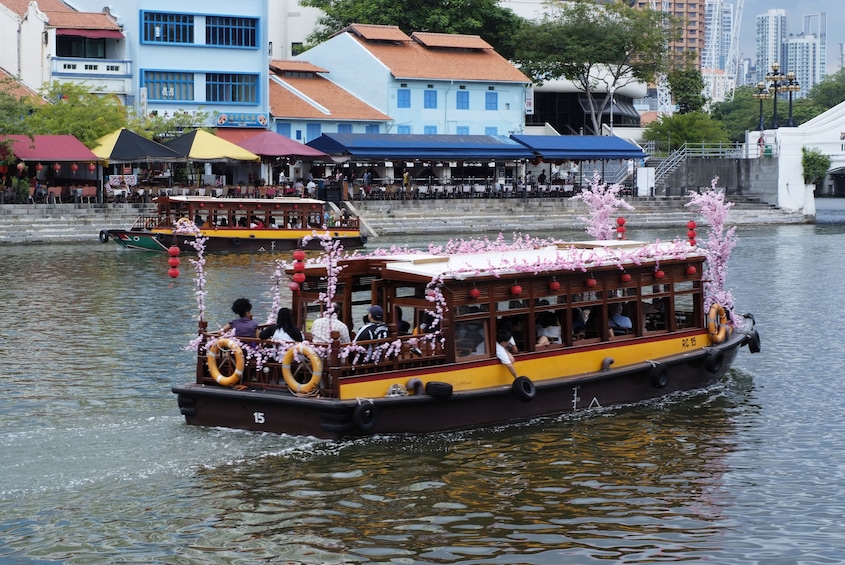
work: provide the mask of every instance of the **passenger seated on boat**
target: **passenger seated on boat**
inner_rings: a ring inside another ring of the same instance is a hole
[[[554,312],[550,311],[544,311],[539,315],[537,326],[537,345],[542,346],[561,343],[561,328]]]
[[[278,310],[276,324],[271,325],[264,328],[258,336],[262,339],[270,339],[277,342],[299,342],[303,341],[303,336],[301,332],[294,323],[290,308],[283,307]]]
[[[264,224],[262,220],[259,218],[255,216],[253,216],[250,223],[250,228],[257,228],[259,229],[264,228]]]
[[[356,332],[356,336],[354,342],[384,339],[388,338],[388,327],[383,320],[384,315],[382,307],[378,305],[374,305],[369,308],[367,316],[367,323]]]
[[[632,328],[633,328],[631,319],[629,317],[622,314],[622,303],[613,303],[609,308],[609,326],[612,332],[612,335],[624,335],[631,332]]]
[[[500,362],[506,367],[515,380],[518,376],[513,365],[514,361],[514,357],[510,351],[512,336],[508,330],[504,329],[501,329],[497,331],[496,355]]]
[[[242,216],[238,221],[238,226],[241,227],[247,227],[248,225],[246,216]]]
[[[333,303],[332,308],[324,311],[321,317],[314,320],[311,327],[312,341],[315,343],[331,343],[331,331],[338,331],[340,335],[339,339],[341,343],[347,343],[351,342],[349,330],[345,323],[341,321],[339,315],[341,311],[338,303]]]
[[[397,306],[395,307],[396,317],[396,323],[398,331],[400,335],[406,335],[410,334],[411,330],[410,323],[404,320],[401,308]]]
[[[202,227],[204,223],[203,219],[199,213],[197,213],[196,215],[195,213],[194,224],[198,227]]]
[[[223,327],[221,331],[226,332],[234,328],[234,337],[259,338],[259,328],[257,322],[253,321],[251,310],[252,306],[250,301],[246,298],[237,298],[232,305],[232,311],[237,314],[239,318],[231,321]]]
[[[573,337],[576,339],[584,339],[586,327],[584,313],[581,308],[576,307],[572,309],[572,315]]]
[[[269,227],[272,229],[278,229],[279,227],[277,223],[276,222],[275,218],[271,216],[269,219]]]

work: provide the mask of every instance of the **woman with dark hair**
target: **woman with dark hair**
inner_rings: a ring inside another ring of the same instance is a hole
[[[246,337],[257,338],[259,333],[258,324],[252,318],[251,308],[252,308],[251,302],[246,298],[237,298],[232,305],[232,311],[237,314],[239,318],[230,322],[221,329],[225,332],[233,328],[235,337]]]
[[[261,333],[260,337],[263,339],[269,339],[280,342],[300,342],[304,340],[301,332],[294,323],[291,310],[288,308],[280,308],[277,315],[277,320],[276,324],[265,328]]]

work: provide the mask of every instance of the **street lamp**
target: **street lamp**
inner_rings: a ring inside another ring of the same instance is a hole
[[[757,85],[757,92],[753,92],[753,97],[757,100],[759,100],[759,123],[758,128],[761,133],[765,130],[765,127],[763,113],[763,101],[769,99],[769,93],[767,89],[764,81],[760,81]]]
[[[800,91],[800,85],[795,76],[795,72],[789,71],[786,76],[785,88],[788,92],[789,100],[789,112],[786,127],[796,127],[793,118],[793,93]]]
[[[773,118],[772,125],[773,129],[778,129],[779,123],[777,109],[778,94],[779,90],[783,90],[785,86],[785,76],[779,72],[780,64],[776,62],[771,65],[772,71],[766,74],[766,81],[771,83],[769,87],[769,90],[773,98]]]
[[[615,88],[611,87],[610,90],[610,135],[614,137],[614,133],[613,129],[614,125],[613,121],[614,115],[614,100]]]

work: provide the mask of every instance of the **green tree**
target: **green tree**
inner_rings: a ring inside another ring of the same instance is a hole
[[[668,73],[667,78],[671,91],[674,102],[678,105],[679,113],[683,114],[701,111],[704,107],[707,101],[703,93],[704,87],[704,80],[701,73],[698,69],[691,67],[685,67],[674,69]]]
[[[521,69],[538,84],[550,80],[563,78],[572,81],[578,89],[586,94],[590,105],[593,130],[599,131],[601,117],[610,100],[606,93],[634,82],[654,82],[657,76],[668,71],[671,62],[666,43],[678,37],[679,26],[676,19],[661,11],[637,9],[620,0],[599,7],[590,0],[552,3],[540,22],[528,24],[518,35],[516,61],[521,65]]]
[[[733,100],[727,100],[713,105],[712,116],[724,124],[732,142],[745,142],[745,131],[755,131],[759,129],[760,101],[752,96],[758,91],[756,86],[744,86],[737,88],[734,92]],[[827,108],[822,108],[811,98],[805,99],[793,99],[793,118],[796,125],[800,125],[823,112]],[[772,127],[774,108],[774,101],[770,98],[762,102],[764,124],[767,129]],[[788,98],[782,93],[778,100],[778,112],[779,122],[782,127],[786,123],[788,115]]]
[[[194,129],[198,129],[207,122],[210,114],[202,109],[190,113],[180,108],[171,114],[165,115],[159,113],[143,116],[133,113],[129,118],[127,127],[138,134],[161,143]]]
[[[413,0],[402,2],[390,0],[301,0],[301,5],[320,9],[324,13],[318,20],[318,28],[308,36],[308,41],[313,45],[321,42],[353,23],[398,26],[403,32],[410,34],[417,31],[456,34],[479,35],[504,57],[511,58],[514,50],[514,35],[525,22],[510,9],[502,8],[497,0],[427,0]]]
[[[805,184],[810,184],[817,185],[823,181],[827,174],[831,164],[831,158],[816,149],[808,149],[802,146],[802,161],[803,175]]]
[[[30,97],[18,94],[21,86],[13,79],[7,78],[0,81],[0,134],[28,134],[28,119],[37,106],[37,102]]]
[[[659,148],[668,151],[673,147],[677,148],[686,143],[700,144],[729,143],[730,139],[724,125],[707,114],[698,111],[685,114],[675,114],[671,116],[664,116],[648,125],[643,133],[643,138],[647,141],[654,141]]]
[[[36,108],[34,113],[26,120],[32,134],[48,134],[73,135],[89,148],[94,147],[97,139],[126,125],[127,119],[124,108],[117,99],[111,96],[91,93],[88,85],[77,83],[61,83],[57,81],[42,88],[42,95],[49,103]]]

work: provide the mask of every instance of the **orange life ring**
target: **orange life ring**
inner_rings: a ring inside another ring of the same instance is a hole
[[[241,380],[244,371],[245,361],[243,350],[236,342],[227,338],[220,338],[211,344],[208,349],[207,358],[207,362],[210,375],[217,383],[226,386],[234,385]],[[234,354],[235,360],[235,369],[233,373],[224,377],[219,370],[217,362],[217,358],[221,350]]]
[[[316,352],[310,347],[305,345],[299,344],[287,350],[282,360],[282,372],[285,382],[291,391],[298,393],[309,393],[315,390],[319,385],[322,375],[322,360]],[[301,383],[295,378],[291,368],[295,355],[297,352],[307,358],[311,365],[311,377],[309,381],[305,383]]]
[[[728,326],[728,322],[726,313],[724,307],[718,303],[714,303],[710,309],[707,318],[707,325],[708,333],[713,343],[722,343],[726,338]]]

